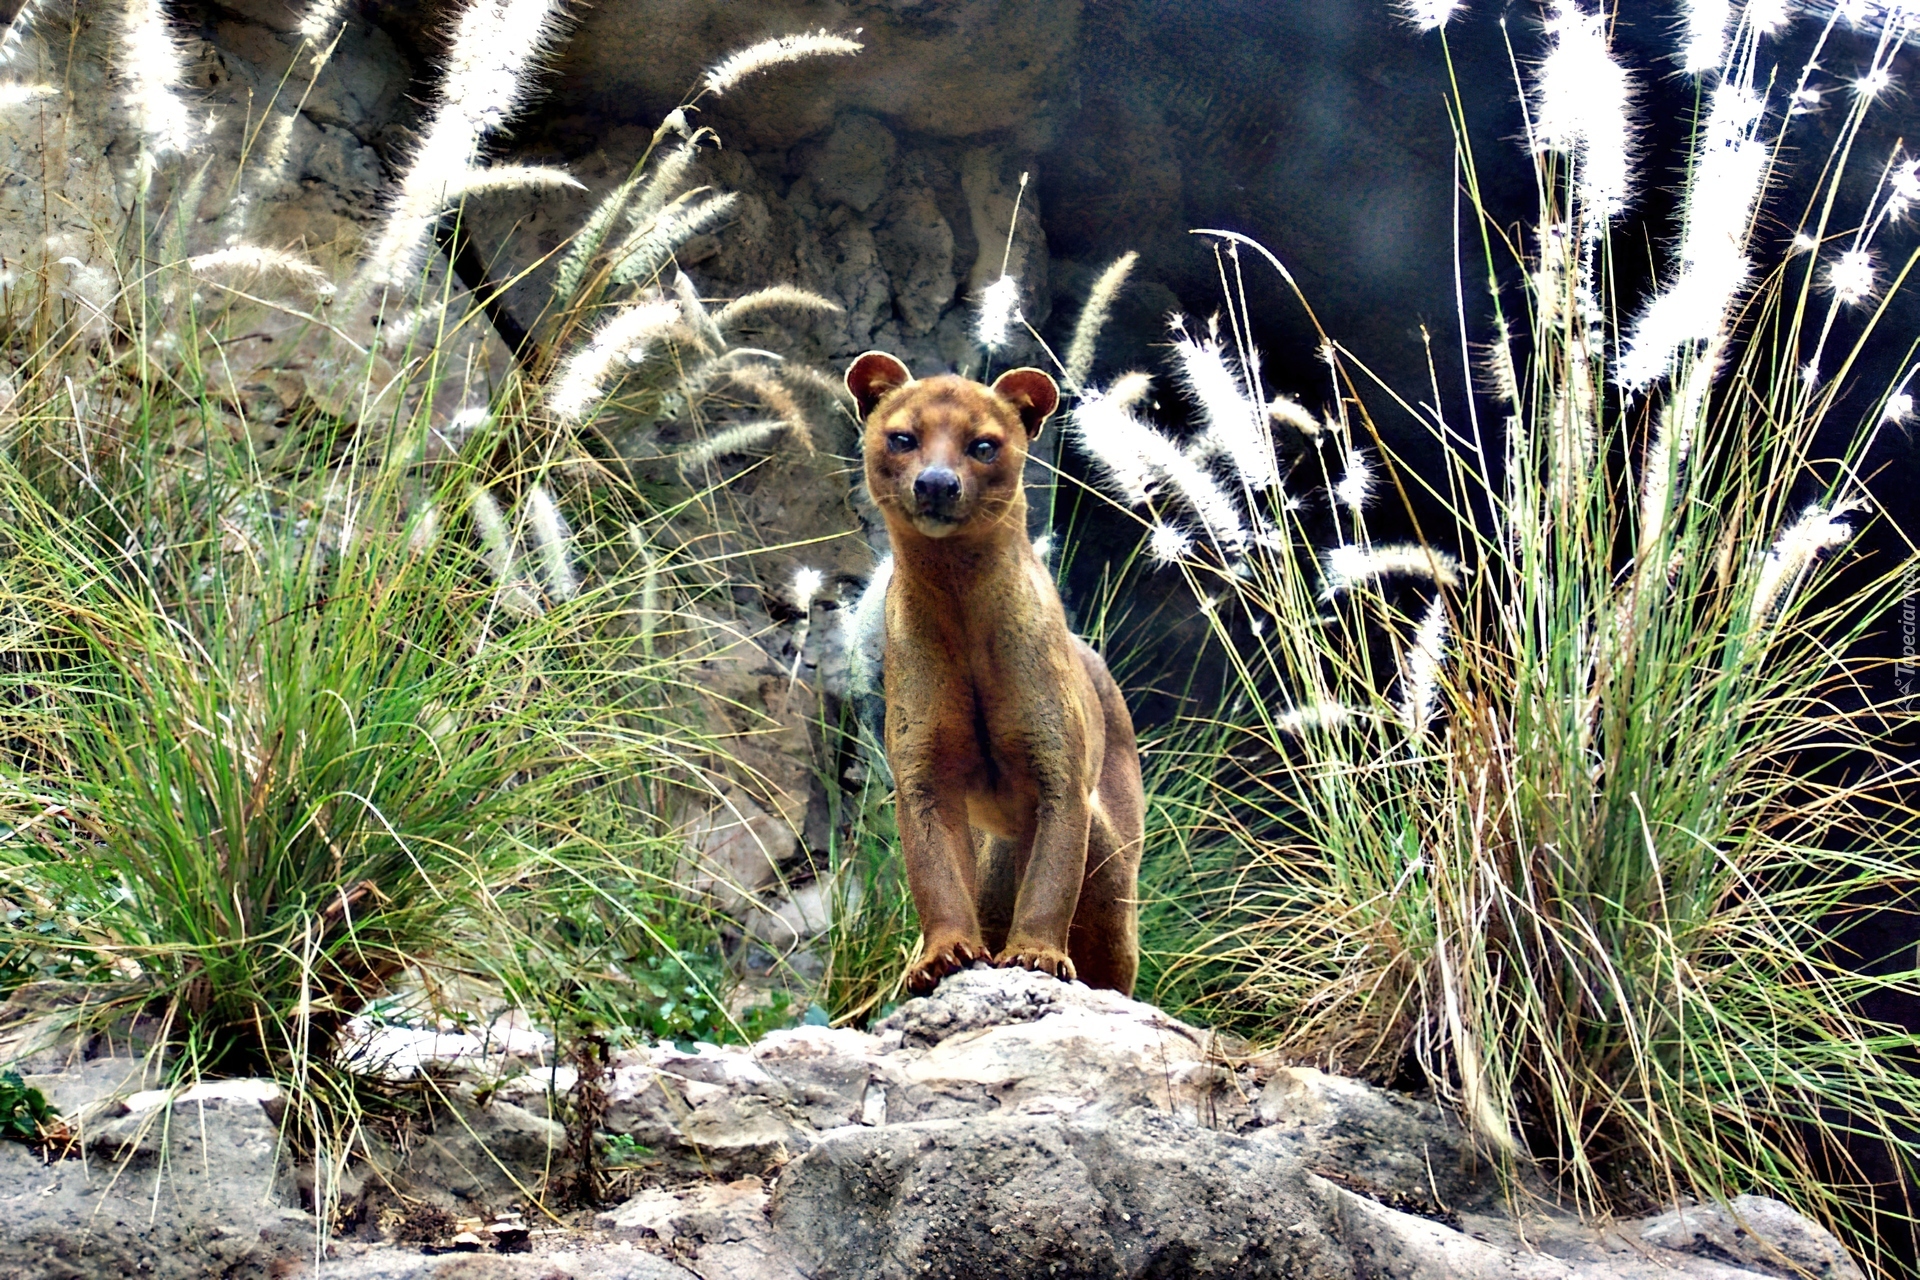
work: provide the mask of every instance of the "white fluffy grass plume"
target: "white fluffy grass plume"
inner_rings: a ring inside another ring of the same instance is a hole
[[[858,41],[822,29],[816,32],[789,35],[766,40],[734,53],[708,70],[705,76],[705,91],[718,96],[723,95],[746,78],[773,67],[820,56],[844,56],[859,52],[864,46]]]
[[[571,546],[572,534],[560,509],[544,486],[535,483],[527,492],[528,518],[531,533],[541,557],[542,574],[548,594],[556,600],[571,600],[579,591],[579,580],[572,562]]]
[[[178,90],[185,77],[186,60],[160,0],[127,0],[122,13],[119,69],[127,87],[127,101],[142,136],[147,153],[155,157],[189,149],[195,131],[186,105]]]
[[[1132,408],[1147,392],[1151,383],[1145,374],[1135,373],[1122,377],[1105,393],[1092,395],[1075,407],[1067,425],[1074,441],[1130,505],[1140,505],[1156,495],[1177,500],[1192,509],[1210,540],[1223,550],[1236,551],[1244,547],[1248,536],[1245,524],[1233,500],[1206,469],[1182,451],[1176,443],[1133,415]]]
[[[1321,594],[1323,599],[1331,599],[1337,595],[1389,576],[1406,576],[1435,582],[1447,587],[1457,587],[1460,580],[1460,566],[1456,559],[1444,551],[1409,543],[1379,545],[1341,544],[1330,550],[1323,560]]]
[[[1843,544],[1852,537],[1852,525],[1842,517],[1857,507],[1858,503],[1842,501],[1829,509],[1816,504],[1807,508],[1795,522],[1780,533],[1762,562],[1757,577],[1749,616],[1750,626],[1759,627],[1768,622],[1781,607],[1820,553]]]
[[[548,407],[561,420],[571,422],[581,420],[601,397],[604,382],[619,361],[637,363],[648,343],[674,325],[681,316],[678,303],[654,298],[627,307],[600,326],[586,346],[575,352],[563,366],[549,393]]]
[[[532,72],[547,51],[558,24],[556,0],[472,0],[457,22],[438,101],[364,265],[362,279],[371,286],[404,284],[418,268],[424,243],[460,184],[469,182],[482,139],[505,123],[522,104]]]
[[[1631,86],[1625,71],[1612,57],[1607,44],[1605,13],[1586,13],[1576,0],[1554,0],[1545,25],[1554,47],[1539,68],[1534,107],[1534,135],[1538,148],[1563,152],[1574,159],[1585,238],[1598,238],[1608,220],[1624,210],[1629,188],[1629,163]]]
[[[1466,7],[1462,0],[1395,0],[1395,8],[1402,18],[1420,31],[1431,31],[1443,27]]]
[[[1430,604],[1403,659],[1403,699],[1400,711],[1403,724],[1409,737],[1415,739],[1423,738],[1431,724],[1438,701],[1440,672],[1443,664],[1448,621],[1444,597],[1436,596]]]
[[[48,84],[0,83],[0,110],[6,109],[57,95],[58,89]]]
[[[1274,452],[1269,415],[1266,407],[1250,395],[1242,378],[1228,365],[1217,335],[1195,340],[1180,332],[1174,344],[1184,389],[1202,410],[1207,421],[1206,448],[1228,455],[1243,483],[1256,492],[1278,484],[1280,476]]]
[[[1724,83],[1713,90],[1710,109],[1685,204],[1678,279],[1657,296],[1635,323],[1616,372],[1620,383],[1635,390],[1672,371],[1674,355],[1690,343],[1708,341],[1723,329],[1729,311],[1752,272],[1746,249],[1755,208],[1763,186],[1768,160],[1768,146],[1755,135],[1765,103],[1745,87]]]
[[[1013,276],[1003,273],[981,292],[978,299],[975,323],[975,338],[988,352],[997,352],[1008,345],[1011,327],[1018,315],[1018,282]]]
[[[318,43],[329,39],[340,20],[345,0],[315,0],[304,13],[296,29],[297,33],[309,42]]]
[[[1097,279],[1089,294],[1073,332],[1063,370],[1065,385],[1077,389],[1084,385],[1093,368],[1098,336],[1106,324],[1113,302],[1138,259],[1138,252],[1128,251],[1107,267]]]
[[[197,275],[217,275],[229,273],[240,275],[271,273],[284,276],[304,284],[322,297],[333,292],[333,285],[319,267],[290,252],[246,244],[238,244],[187,259],[188,268]]]

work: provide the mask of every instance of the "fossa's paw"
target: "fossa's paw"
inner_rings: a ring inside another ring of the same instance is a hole
[[[992,961],[992,957],[983,945],[963,939],[954,938],[928,944],[922,955],[907,972],[906,985],[908,992],[917,996],[930,994],[945,977],[965,969],[977,961]]]
[[[1070,957],[1058,949],[1041,945],[1012,945],[994,959],[996,967],[1005,968],[1018,967],[1049,974],[1064,981],[1073,981],[1078,977]]]

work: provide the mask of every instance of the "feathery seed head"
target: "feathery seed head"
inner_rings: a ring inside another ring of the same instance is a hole
[[[439,433],[447,442],[456,446],[468,436],[480,430],[490,423],[492,416],[490,409],[485,405],[475,405],[462,409],[453,415]]]
[[[1329,600],[1340,594],[1385,577],[1402,576],[1434,581],[1449,588],[1459,586],[1461,574],[1459,562],[1446,552],[1409,543],[1375,546],[1349,543],[1337,545],[1325,554],[1322,567],[1321,599]]]
[[[579,581],[571,560],[570,547],[572,535],[564,516],[544,486],[535,483],[528,489],[529,525],[535,543],[541,554],[543,575],[549,595],[558,600],[569,600],[578,593]]]
[[[1053,547],[1053,539],[1051,534],[1043,534],[1033,540],[1033,550],[1036,557],[1043,564],[1048,563]]]
[[[1421,31],[1435,30],[1443,26],[1466,7],[1462,0],[1396,0],[1396,7],[1403,19]]]
[[[1818,504],[1810,505],[1799,519],[1779,534],[1760,566],[1749,615],[1749,626],[1758,627],[1771,619],[1821,552],[1842,545],[1853,536],[1852,526],[1842,517],[1863,505],[1857,500],[1843,500],[1827,510]]]
[[[1636,321],[1615,374],[1622,385],[1637,390],[1672,372],[1677,353],[1689,344],[1707,341],[1723,331],[1729,311],[1753,272],[1745,248],[1764,181],[1769,148],[1754,135],[1764,114],[1764,102],[1743,86],[1725,83],[1715,87],[1685,204],[1678,280],[1657,296]]]
[[[1889,181],[1893,197],[1909,204],[1920,200],[1920,159],[1913,159],[1897,163],[1890,172]]]
[[[1075,325],[1063,371],[1066,386],[1073,389],[1081,388],[1092,371],[1098,337],[1106,323],[1113,301],[1138,259],[1137,251],[1128,251],[1107,267],[1097,279]]]
[[[1206,417],[1210,451],[1227,454],[1244,484],[1255,490],[1263,490],[1279,482],[1278,464],[1274,454],[1269,414],[1248,395],[1243,380],[1228,367],[1218,337],[1195,340],[1181,332],[1175,343],[1184,388]]]
[[[162,0],[126,0],[121,27],[121,73],[128,86],[127,98],[148,151],[153,157],[190,149],[196,132],[187,108],[178,91],[185,78],[185,57],[168,21]]]
[[[497,502],[486,488],[473,484],[469,489],[470,509],[481,543],[483,556],[498,583],[505,585],[512,574],[514,558],[505,518]]]
[[[1311,732],[1332,730],[1344,726],[1354,718],[1351,708],[1330,700],[1321,700],[1285,711],[1276,718],[1276,726],[1281,732],[1294,736],[1302,736]]]
[[[1403,687],[1405,692],[1401,708],[1401,718],[1410,739],[1423,738],[1432,722],[1439,693],[1439,674],[1443,664],[1448,621],[1444,597],[1436,595],[1419,624],[1414,640],[1403,659]]]
[[[1890,72],[1885,67],[1874,67],[1853,82],[1853,89],[1857,97],[1865,99],[1875,98],[1891,87],[1893,82]]]
[[[1237,550],[1245,545],[1247,532],[1237,506],[1206,469],[1163,434],[1135,418],[1130,407],[1145,395],[1151,383],[1145,374],[1134,373],[1121,378],[1108,393],[1089,396],[1076,406],[1066,424],[1067,433],[1098,467],[1102,479],[1131,505],[1141,505],[1159,490],[1186,503],[1200,519],[1207,536],[1222,549]]]
[[[437,507],[429,501],[417,512],[411,524],[407,542],[408,554],[418,557],[430,553],[437,544],[439,535],[439,512]]]
[[[1517,409],[1520,404],[1520,395],[1517,372],[1512,354],[1510,333],[1505,318],[1496,319],[1494,338],[1486,350],[1486,373],[1494,393],[1504,405]]]
[[[1321,431],[1320,420],[1299,402],[1285,395],[1277,394],[1267,405],[1268,416],[1271,421],[1289,426],[1310,440],[1318,437]]]
[[[1545,26],[1554,46],[1538,70],[1535,108],[1535,133],[1538,146],[1570,155],[1575,162],[1578,193],[1584,210],[1584,235],[1597,239],[1607,221],[1624,210],[1629,186],[1629,108],[1632,92],[1626,72],[1612,57],[1606,41],[1606,14],[1584,12],[1575,0],[1555,0]]]
[[[705,76],[705,91],[720,97],[747,77],[773,67],[819,56],[844,56],[859,52],[865,46],[852,38],[835,35],[823,28],[817,32],[789,35],[766,40],[734,53],[708,70]],[[852,34],[861,34],[857,27]]]
[[[484,136],[504,124],[523,102],[532,72],[554,36],[558,21],[557,0],[472,0],[456,24],[436,107],[422,132],[420,144],[401,179],[382,226],[366,256],[356,294],[369,287],[405,285],[418,266],[424,243],[449,203],[449,192],[468,180]]]
[[[989,352],[998,352],[1009,343],[1009,331],[1018,315],[1018,281],[1010,275],[1002,274],[978,296],[975,323],[976,341]]]
[[[1855,305],[1866,302],[1873,295],[1875,271],[1870,254],[1865,249],[1851,249],[1842,253],[1839,258],[1828,267],[1827,284],[1842,304]]]
[[[729,455],[764,452],[767,445],[789,429],[789,425],[777,418],[740,423],[711,432],[701,441],[676,451],[673,456],[683,477]]]
[[[1804,232],[1798,232],[1794,236],[1789,246],[1789,254],[1797,254],[1810,252],[1818,248],[1819,242],[1812,236]]]
[[[1155,563],[1163,566],[1176,563],[1191,554],[1193,543],[1191,536],[1176,526],[1161,522],[1155,522],[1151,529],[1148,542],[1148,551]]]
[[[1727,28],[1733,13],[1732,0],[1686,0],[1685,42],[1683,49],[1683,67],[1689,74],[1697,74],[1719,69],[1725,48]]]
[[[319,295],[330,295],[336,290],[320,268],[293,253],[247,244],[235,244],[223,249],[189,258],[187,264],[190,272],[203,275],[223,272],[258,273],[273,272],[285,275],[304,283]]]
[[[315,0],[308,7],[296,29],[297,33],[306,41],[317,44],[329,39],[339,21],[344,0]]]
[[[1350,448],[1345,454],[1344,471],[1333,490],[1336,499],[1356,514],[1362,511],[1372,496],[1376,478],[1371,464],[1363,451]]]
[[[724,306],[713,319],[720,329],[726,330],[768,311],[791,311],[833,314],[842,310],[839,304],[819,294],[790,285],[771,286],[745,295]]]
[[[1882,410],[1881,421],[1893,424],[1903,424],[1912,417],[1914,410],[1914,397],[1906,392],[1897,392],[1889,397]]]
[[[550,391],[547,405],[562,421],[578,422],[601,397],[603,383],[616,363],[672,327],[680,318],[679,304],[662,299],[650,299],[633,304],[602,324],[587,345],[575,352],[563,366]]]
[[[512,190],[559,188],[584,189],[584,185],[564,170],[552,166],[505,164],[465,170],[452,178],[445,188],[441,199],[450,205],[465,196]]]
[[[687,241],[724,220],[738,202],[737,194],[728,193],[703,199],[697,189],[680,197],[634,228],[612,253],[613,267],[610,278],[617,284],[630,284],[652,279]]]
[[[56,96],[58,91],[53,85],[45,84],[0,83],[0,111],[37,100]]]
[[[804,613],[810,610],[812,604],[819,595],[824,584],[824,576],[819,570],[809,566],[799,566],[794,572],[791,587],[791,602]]]

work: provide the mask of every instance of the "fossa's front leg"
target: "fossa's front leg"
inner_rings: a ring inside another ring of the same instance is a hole
[[[975,903],[978,876],[973,836],[969,826],[966,799],[968,743],[954,731],[952,709],[955,693],[947,694],[946,715],[931,715],[930,698],[889,697],[888,755],[896,780],[898,822],[902,855],[923,935],[922,953],[907,972],[906,985],[914,994],[929,994],[945,976],[992,957],[983,939]]]
[[[995,961],[1003,967],[1025,967],[1070,980],[1077,975],[1067,947],[1085,876],[1091,813],[1089,791],[1089,754],[1098,745],[1089,741],[1089,725],[1069,686],[1069,696],[1049,701],[1036,696],[1027,704],[1028,719],[1020,734],[1027,758],[1026,770],[1036,793],[1032,844],[1020,883],[1007,938]]]

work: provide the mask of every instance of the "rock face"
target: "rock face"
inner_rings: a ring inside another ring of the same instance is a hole
[[[1749,1197],[1595,1231],[1537,1209],[1516,1221],[1470,1139],[1434,1105],[1307,1069],[1229,1057],[1215,1038],[1137,1002],[1023,971],[973,970],[948,979],[933,996],[907,1003],[870,1033],[814,1026],[775,1032],[753,1046],[637,1049],[615,1057],[601,1126],[654,1150],[661,1185],[641,1192],[570,1235],[541,1234],[536,1254],[439,1259],[396,1246],[343,1241],[316,1264],[314,1220],[291,1206],[302,1185],[278,1140],[279,1091],[258,1082],[224,1082],[168,1099],[127,1059],[83,1063],[35,1079],[77,1122],[88,1159],[44,1164],[20,1147],[0,1143],[0,1275],[30,1277],[257,1275],[373,1280],[667,1280],[890,1280],[909,1277],[1240,1277],[1585,1280],[1737,1280],[1759,1276],[1861,1277],[1833,1238],[1780,1203]],[[572,1080],[564,1067],[484,1080],[469,1053],[435,1077],[448,1102],[382,1169],[353,1171],[349,1180],[387,1180],[412,1203],[478,1219],[531,1208],[562,1136],[549,1110]]]
[[[52,1078],[33,1078],[67,1114],[81,1118],[80,1142],[86,1158],[47,1162],[17,1143],[0,1143],[0,1273],[23,1280],[74,1280],[105,1276],[179,1277],[264,1275],[273,1260],[313,1251],[317,1227],[309,1215],[285,1205],[278,1090],[250,1080],[209,1084],[168,1104],[131,1107],[115,1095],[145,1082],[136,1062],[110,1058]]]

